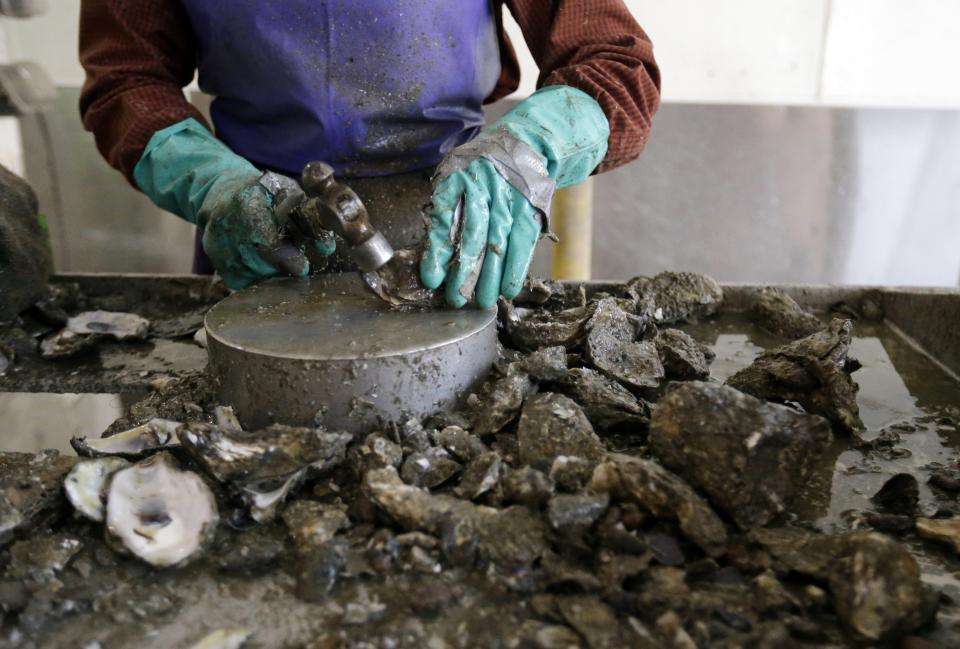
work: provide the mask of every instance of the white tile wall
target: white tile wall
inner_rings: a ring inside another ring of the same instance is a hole
[[[23,176],[24,172],[24,163],[20,132],[20,126],[16,117],[0,117],[0,163],[9,170],[18,175]]]
[[[835,105],[925,107],[960,107],[960,2],[953,0],[834,0],[825,51],[822,102]]]
[[[826,13],[827,0],[726,0],[722,2],[699,0],[625,0],[641,25],[651,37],[663,75],[663,96],[666,101],[743,103],[815,103],[817,95]],[[525,96],[534,89],[538,71],[513,21],[508,17],[508,30],[521,58],[524,80],[518,96]]]
[[[865,106],[923,106],[960,107],[960,0],[625,0],[643,27],[651,34],[664,75],[664,98],[669,101],[749,103],[825,104]],[[59,85],[74,86],[82,83],[83,73],[77,61],[77,26],[80,0],[51,1],[47,15],[27,20],[2,19],[0,61],[6,49],[9,59],[27,58],[41,62]],[[514,22],[508,17],[507,28],[520,55],[524,72],[520,96],[528,95],[535,87],[537,69]]]
[[[23,175],[24,169],[24,163],[19,124],[15,117],[0,117],[0,163],[15,174]],[[8,42],[5,31],[0,28],[0,64],[6,63],[10,61]]]
[[[85,76],[78,60],[78,31],[80,0],[56,0],[49,3],[46,14],[28,19],[4,18],[2,25],[8,41],[9,56],[14,60],[23,59],[36,61],[43,66],[57,85],[64,86],[80,86]]]
[[[669,101],[749,103],[819,103],[861,106],[921,106],[960,107],[960,0],[625,0],[643,27],[651,34],[664,75],[664,98]],[[82,83],[83,73],[77,61],[77,26],[80,0],[51,1],[47,15],[27,20],[2,19],[0,41],[0,60],[24,58],[41,62],[59,85],[74,86]],[[537,69],[514,22],[508,17],[507,28],[520,55],[524,72],[520,96],[528,95],[535,87]]]
[[[663,72],[663,96],[666,101],[741,103],[960,108],[960,1],[950,0],[698,0],[624,0],[651,37]],[[533,90],[537,71],[515,24],[508,18],[508,30],[521,57],[524,80],[518,96],[524,96]]]
[[[628,0],[628,4],[639,22],[652,38],[663,75],[664,98],[672,101],[744,103],[812,103],[816,98],[827,4],[825,0],[726,0],[718,3],[696,0]]]

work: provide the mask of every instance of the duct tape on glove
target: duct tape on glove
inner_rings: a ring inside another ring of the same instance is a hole
[[[438,166],[433,181],[434,189],[449,175],[465,169],[475,160],[482,158],[491,162],[499,174],[527,199],[540,215],[543,235],[555,239],[550,227],[551,205],[556,183],[548,174],[545,158],[524,142],[502,127],[480,135],[474,140],[455,148]]]

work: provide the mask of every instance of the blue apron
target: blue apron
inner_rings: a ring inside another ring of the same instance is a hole
[[[339,175],[349,177],[384,176],[422,169],[436,165],[448,151],[472,138],[483,122],[482,101],[492,93],[500,73],[496,24],[490,0],[182,0],[198,42],[199,87],[215,97],[211,112],[217,135],[237,153],[259,166],[296,176],[307,162],[320,159],[332,164]]]

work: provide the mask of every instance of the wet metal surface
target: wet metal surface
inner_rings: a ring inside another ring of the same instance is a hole
[[[242,422],[249,428],[276,422],[304,425],[320,422],[337,429],[361,430],[382,419],[395,420],[407,414],[421,417],[459,402],[485,375],[496,356],[496,311],[472,309],[414,311],[393,309],[367,289],[357,274],[317,275],[306,280],[276,279],[236,294],[212,308],[206,319],[212,371],[220,383],[220,393],[225,402],[234,406]]]

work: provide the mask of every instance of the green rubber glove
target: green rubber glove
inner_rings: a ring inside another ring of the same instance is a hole
[[[512,300],[522,288],[541,232],[549,229],[550,204],[554,190],[584,181],[606,156],[609,134],[608,120],[597,102],[583,91],[565,86],[548,86],[533,94],[502,118],[484,128],[474,140],[453,150],[440,164],[435,178],[427,243],[420,265],[421,281],[432,290],[445,283],[446,300],[453,306],[461,307],[474,297],[480,307],[491,307],[500,295]]]
[[[239,289],[282,272],[296,276],[309,274],[309,263],[302,251],[284,241],[281,225],[273,211],[273,195],[259,182],[263,174],[245,159],[235,154],[197,121],[190,118],[154,133],[134,170],[134,177],[139,187],[156,205],[197,225],[203,232],[203,248],[229,288]],[[330,255],[335,245],[328,241],[316,245],[319,254]]]

